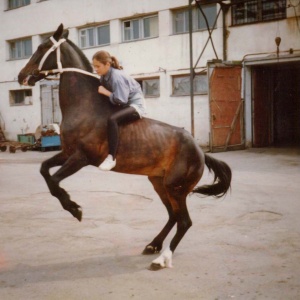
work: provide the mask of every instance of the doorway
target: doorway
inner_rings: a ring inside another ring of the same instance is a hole
[[[51,83],[49,84],[45,84],[41,85],[41,102],[42,122],[42,126],[44,126],[55,123],[60,125],[62,118],[62,117],[59,105],[59,96],[58,92],[59,88],[59,85],[55,83]]]
[[[252,67],[252,127],[252,139],[254,147],[279,146],[300,146],[300,62],[284,63],[269,65],[265,65]]]

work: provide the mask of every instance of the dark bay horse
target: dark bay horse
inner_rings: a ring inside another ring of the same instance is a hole
[[[183,129],[148,118],[144,118],[132,123],[120,126],[120,140],[117,157],[117,164],[113,171],[131,174],[146,175],[168,211],[169,218],[166,224],[159,234],[145,248],[142,254],[151,254],[158,253],[162,250],[163,242],[175,224],[177,224],[177,231],[170,244],[151,265],[152,270],[172,266],[172,254],[187,231],[192,224],[186,204],[186,198],[189,193],[198,193],[209,196],[221,197],[227,193],[231,182],[231,170],[227,164],[203,153],[191,135]],[[51,158],[42,163],[40,171],[46,182],[52,195],[58,198],[63,208],[68,211],[81,222],[82,214],[81,207],[70,199],[69,194],[58,184],[63,180],[88,165],[98,166],[108,154],[107,132],[106,128],[108,115],[119,108],[111,105],[105,96],[98,94],[99,81],[92,72],[92,68],[90,63],[79,48],[68,39],[68,31],[64,32],[62,23],[53,35],[42,43],[19,74],[18,79],[20,84],[34,86],[36,82],[52,74],[60,73],[59,98],[62,115],[61,132],[62,151]],[[201,178],[204,170],[205,164],[214,174],[214,182],[210,185],[195,187]],[[51,167],[61,166],[52,176],[49,171]]]

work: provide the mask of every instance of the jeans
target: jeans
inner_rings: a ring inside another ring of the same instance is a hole
[[[118,147],[119,141],[119,125],[122,124],[140,119],[140,117],[138,113],[134,107],[128,106],[112,114],[109,118],[107,122],[108,128],[108,136],[109,152],[113,157],[113,159],[115,159]]]

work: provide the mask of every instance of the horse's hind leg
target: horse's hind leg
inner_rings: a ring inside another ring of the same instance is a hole
[[[187,164],[188,160],[182,162],[182,160],[175,163],[165,176],[164,181],[164,187],[167,195],[171,213],[177,224],[177,230],[175,235],[172,239],[169,247],[164,250],[158,258],[153,261],[150,267],[151,270],[158,270],[165,267],[172,267],[172,257],[173,253],[188,230],[193,225],[189,215],[186,203],[186,198],[201,177],[203,172],[203,167],[201,164],[201,159],[196,160],[197,156],[192,162]]]
[[[188,230],[192,226],[192,222],[189,215],[186,204],[186,194],[180,195],[175,191],[171,191],[173,192],[169,193],[174,214],[176,218],[177,226],[177,230],[175,235],[171,241],[170,246],[164,250],[160,256],[152,262],[151,267],[150,265],[150,270],[158,270],[166,267],[171,268],[172,266],[172,256],[176,248],[183,237]]]
[[[163,182],[164,178],[160,177],[149,177],[149,179],[158,195],[159,195],[163,203],[166,207],[168,212],[169,217],[168,221],[164,227],[159,234],[155,237],[151,243],[146,246],[143,252],[143,254],[152,254],[160,252],[162,248],[163,242],[175,224],[176,222],[176,218],[174,213],[170,202],[165,188]]]
[[[58,198],[63,208],[68,211],[76,218],[81,222],[82,216],[81,206],[70,200],[70,196],[64,189],[59,186],[60,181],[70,176],[88,164],[86,157],[79,151],[67,158],[66,158],[62,152],[52,158],[43,162],[40,171],[44,178],[52,195]],[[63,166],[55,173],[51,176],[49,173],[49,168],[59,165]]]

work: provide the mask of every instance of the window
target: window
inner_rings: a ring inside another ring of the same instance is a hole
[[[27,38],[29,39],[24,39],[20,40],[12,41],[8,44],[10,44],[10,59],[16,59],[27,58],[31,56],[32,54],[32,43],[31,38]]]
[[[27,105],[32,104],[32,91],[31,89],[28,89],[24,90],[11,90],[9,95],[10,103],[11,106],[20,105]]]
[[[270,20],[274,20],[286,18],[286,0],[248,0],[244,1],[238,0],[233,0],[232,11],[232,24],[235,25],[252,23],[257,22],[261,22]]]
[[[27,5],[31,4],[30,3],[30,0],[9,0],[8,3],[8,9],[12,9]]]
[[[146,98],[155,97],[159,97],[160,95],[160,83],[159,78],[150,78],[148,79],[143,79],[137,80],[141,86],[143,93]]]
[[[82,29],[79,31],[80,47],[82,48],[86,48],[96,46],[106,45],[110,43],[110,28],[109,24],[104,24],[106,25],[100,25],[100,26]]]
[[[172,79],[172,83],[173,88],[172,95],[175,96],[185,96],[190,95],[190,75],[185,75],[181,76],[173,76]],[[196,75],[194,79],[194,86],[193,84],[194,90],[194,94],[207,94],[208,90],[208,83],[207,74],[202,74],[200,75]]]
[[[173,31],[175,34],[180,33],[184,33],[189,31],[189,12],[188,8],[185,9],[177,10],[173,12]],[[205,29],[207,29],[206,23],[204,18],[200,10],[196,7],[195,6],[192,10],[193,24],[193,31]],[[207,5],[202,7],[202,9],[207,19],[210,28],[212,28],[215,21],[217,12],[216,11],[216,5]]]
[[[158,16],[147,16],[147,17],[130,20],[123,21],[122,25],[123,29],[123,41],[130,41],[134,40],[150,38],[159,36],[158,35]]]

